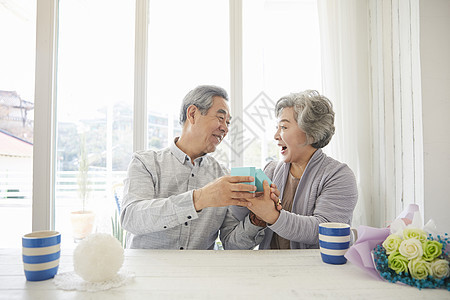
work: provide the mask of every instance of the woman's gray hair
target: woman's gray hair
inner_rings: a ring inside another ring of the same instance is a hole
[[[335,132],[334,119],[335,114],[330,100],[315,90],[308,90],[298,93],[293,93],[289,95],[285,96],[278,100],[275,107],[275,115],[278,118],[284,108],[293,107],[294,109],[294,117],[300,129],[306,133],[307,140],[307,144],[310,144],[317,149],[325,147],[330,141]]]
[[[202,115],[206,115],[209,110],[213,104],[213,97],[217,96],[223,98],[227,101],[229,100],[227,92],[222,88],[217,86],[209,85],[201,85],[192,90],[184,97],[181,108],[179,121],[182,126],[185,123],[187,118],[187,110],[190,105],[194,105],[198,108]]]

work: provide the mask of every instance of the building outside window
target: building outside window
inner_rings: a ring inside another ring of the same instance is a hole
[[[21,245],[20,236],[31,231],[31,219],[33,151],[34,90],[34,78],[36,31],[36,5],[35,1],[17,0],[5,0],[0,5],[0,39],[1,43],[0,52],[0,227],[4,229],[0,241],[0,247],[15,247]]]

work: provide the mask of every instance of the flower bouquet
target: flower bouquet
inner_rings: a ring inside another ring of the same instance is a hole
[[[444,288],[450,291],[450,274],[448,246],[450,242],[447,234],[441,235],[436,234],[436,227],[431,220],[423,227],[417,205],[410,205],[389,228],[380,229],[367,227],[359,228],[360,239],[349,249],[345,256],[351,262],[375,275],[393,283],[401,283],[419,288]]]
[[[449,243],[447,235],[442,239],[438,234],[436,241],[430,233],[428,237],[425,231],[417,228],[405,228],[402,237],[396,233],[390,234],[382,244],[375,247],[373,252],[376,268],[382,277],[390,282],[399,282],[420,288],[447,288],[450,292],[450,273],[448,252],[446,252],[446,245]]]

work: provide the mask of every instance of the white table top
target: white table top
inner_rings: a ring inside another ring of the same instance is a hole
[[[416,288],[377,280],[350,263],[343,265],[328,265],[321,261],[319,250],[213,251],[175,251],[153,250],[125,250],[125,261],[123,266],[126,270],[135,274],[134,280],[125,286],[95,293],[74,291],[65,291],[57,289],[52,280],[37,282],[27,282],[24,275],[21,254],[21,249],[0,249],[0,299],[133,299],[280,299],[409,299],[450,299],[450,292],[442,289],[438,290],[429,289],[421,290]],[[63,251],[61,258],[59,273],[73,271],[72,250]]]

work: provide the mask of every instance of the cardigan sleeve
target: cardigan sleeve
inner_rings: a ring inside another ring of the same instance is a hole
[[[294,243],[314,245],[318,245],[318,224],[324,222],[332,222],[351,223],[352,216],[358,197],[357,186],[354,174],[346,164],[340,164],[329,169],[310,181],[306,181],[306,185],[303,188],[310,191],[302,198],[295,200],[298,202],[303,202],[307,201],[311,209],[302,213],[282,210],[280,216],[276,222],[268,227],[282,237],[287,239]]]

